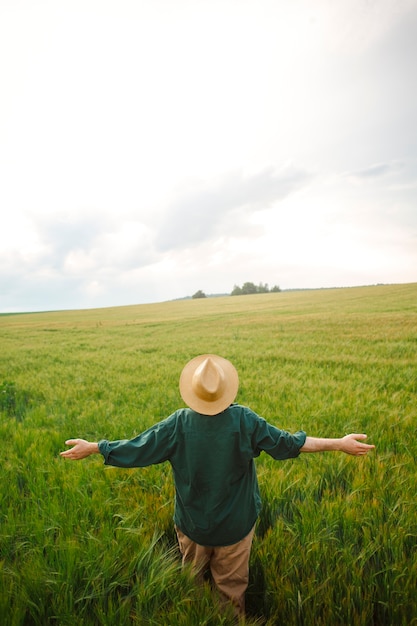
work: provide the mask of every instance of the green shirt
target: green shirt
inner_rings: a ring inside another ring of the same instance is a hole
[[[199,414],[188,408],[179,409],[170,416],[131,440],[109,441],[105,440],[99,441],[99,448],[106,464],[121,467],[142,467],[169,461],[173,470],[176,493],[175,502],[174,522],[187,536],[201,545],[215,546],[235,544],[248,534],[257,519],[261,506],[261,502],[254,460],[263,450],[277,460],[297,457],[307,435],[302,430],[292,435],[268,423],[249,408],[233,403],[228,409],[218,415],[208,416]]]

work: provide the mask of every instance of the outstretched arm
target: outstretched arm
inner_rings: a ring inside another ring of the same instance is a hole
[[[367,435],[363,434],[350,434],[340,438],[335,439],[325,438],[316,438],[307,436],[305,443],[299,452],[312,453],[328,451],[341,451],[347,454],[358,456],[365,455],[376,446],[357,441],[367,439]]]
[[[90,455],[100,453],[98,443],[94,442],[90,442],[83,439],[70,439],[65,442],[66,445],[73,446],[71,449],[61,452],[59,456],[73,460],[79,460],[85,458]]]

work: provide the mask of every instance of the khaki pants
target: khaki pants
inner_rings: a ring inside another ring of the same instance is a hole
[[[177,536],[182,557],[182,566],[190,566],[191,570],[197,577],[202,579],[206,570],[210,569],[213,580],[223,600],[233,602],[237,616],[243,616],[245,611],[245,592],[248,586],[249,572],[249,560],[254,532],[254,526],[247,536],[233,545],[216,547],[199,545],[186,536],[180,529],[176,527]]]

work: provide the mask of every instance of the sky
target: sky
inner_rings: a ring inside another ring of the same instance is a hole
[[[336,287],[417,281],[417,0],[118,0],[0,0],[0,313],[81,309],[167,301],[192,295],[199,290],[209,294],[228,293],[245,282],[263,283],[283,289]]]

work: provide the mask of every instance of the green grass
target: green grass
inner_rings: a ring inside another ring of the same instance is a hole
[[[314,436],[338,436],[350,432],[366,432],[378,449],[370,456],[358,459],[339,454],[303,455],[295,461],[275,462],[264,454],[256,461],[264,504],[251,556],[251,577],[247,595],[248,623],[327,626],[417,625],[417,506],[415,497],[417,442],[417,284],[410,284],[192,300],[109,309],[0,316],[0,420],[2,481],[0,488],[0,623],[15,626],[58,624],[96,626],[230,624],[231,618],[221,612],[208,587],[199,588],[181,572],[172,523],[173,485],[168,464],[130,471],[104,467],[98,456],[74,464],[58,457],[66,439],[79,436],[94,440],[131,437],[183,404],[177,386],[183,365],[198,353],[216,352],[232,360],[240,374],[239,400],[282,428],[292,431],[302,428]]]

